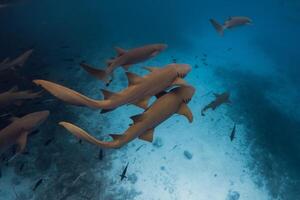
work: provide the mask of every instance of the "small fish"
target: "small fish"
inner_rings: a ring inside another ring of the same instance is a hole
[[[122,182],[123,180],[124,179],[128,177],[126,175],[129,163],[130,162],[128,162],[121,175],[120,174],[121,180]]]
[[[144,145],[145,147],[145,144],[143,144],[139,146],[136,150],[136,152],[140,150]]]
[[[100,149],[99,151],[98,158],[99,160],[103,160],[104,156],[104,154],[103,149]]]
[[[54,137],[50,138],[49,139],[45,141],[44,146],[48,146],[50,144],[54,141]]]
[[[25,163],[22,163],[19,168],[20,173],[23,169],[25,165]]]
[[[38,180],[35,185],[33,189],[32,190],[34,191],[40,186],[43,181],[42,177],[41,179]]]
[[[231,133],[230,138],[230,139],[232,142],[235,138],[236,129],[236,125],[235,123]]]

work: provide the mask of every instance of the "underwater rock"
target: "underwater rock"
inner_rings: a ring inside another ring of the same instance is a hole
[[[226,198],[226,200],[239,200],[240,196],[240,194],[238,192],[230,190]]]
[[[154,140],[153,145],[154,147],[159,148],[163,146],[163,142],[161,138],[159,137],[158,137]]]
[[[185,155],[186,159],[191,160],[193,156],[189,151],[185,150],[184,153],[184,157]]]

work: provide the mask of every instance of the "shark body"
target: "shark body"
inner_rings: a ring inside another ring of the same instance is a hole
[[[212,19],[210,19],[210,21],[213,26],[220,35],[223,36],[224,34],[224,30],[233,28],[234,27],[242,26],[243,25],[247,25],[252,23],[252,21],[249,17],[241,16],[233,16],[235,17],[230,17],[225,21],[224,25],[219,24],[216,20]]]
[[[204,116],[205,116],[204,112],[209,109],[212,108],[210,109],[214,110],[221,105],[225,103],[230,103],[230,98],[229,100],[230,94],[229,92],[223,92],[225,93],[219,94],[214,93],[215,99],[216,100],[214,100],[203,108],[201,111],[201,115]]]
[[[90,74],[103,81],[108,85],[112,80],[112,76],[111,78],[109,77],[113,75],[113,72],[116,68],[122,66],[126,71],[131,65],[139,63],[145,61],[157,55],[162,51],[167,48],[167,45],[163,44],[150,44],[152,45],[147,45],[140,47],[128,50],[123,49],[119,47],[115,47],[115,49],[117,53],[117,57],[114,58],[107,61],[107,68],[104,70],[94,68],[87,64],[81,62],[81,66]]]
[[[96,109],[102,109],[102,113],[110,111],[120,106],[127,104],[134,104],[144,109],[146,109],[148,105],[148,100],[153,96],[159,93],[172,86],[178,86],[187,85],[183,79],[191,69],[189,65],[183,64],[170,64],[163,68],[146,67],[151,73],[143,77],[141,77],[135,74],[130,72],[125,72],[128,78],[129,86],[125,89],[118,93],[114,93],[110,91],[102,89],[104,96],[104,100],[95,100],[85,96],[75,91],[65,87],[48,81],[42,80],[33,80],[34,83],[41,86],[46,90],[59,99],[67,103],[74,105],[81,106],[85,106]]]
[[[41,97],[41,92],[33,92],[28,90],[22,91],[18,91],[18,87],[14,87],[8,91],[1,93],[0,94],[0,108],[2,108],[12,104],[20,105],[21,104],[23,100],[33,99]]]
[[[195,89],[191,86],[183,86],[181,87],[173,88],[171,91],[158,97],[158,98],[144,113],[137,115],[131,117],[133,124],[122,135],[114,134],[109,135],[113,138],[113,141],[106,142],[98,140],[82,129],[68,122],[60,122],[59,124],[65,128],[74,135],[79,138],[87,141],[103,148],[119,148],[125,145],[131,141],[137,138],[151,142],[153,141],[153,134],[155,127],[156,127],[176,113],[186,116],[190,122],[194,121],[192,113],[188,107],[187,104],[191,99],[195,91]]]
[[[10,147],[15,144],[19,145],[18,146],[18,152],[22,152],[25,148],[27,143],[27,136],[42,124],[48,117],[50,113],[50,112],[46,110],[44,111],[36,112],[28,114],[20,118],[14,118],[11,124],[10,124],[5,128],[0,131],[0,155],[4,152]]]

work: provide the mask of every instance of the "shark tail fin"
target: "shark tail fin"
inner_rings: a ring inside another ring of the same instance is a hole
[[[85,140],[86,141],[90,143],[101,147],[102,148],[117,148],[121,147],[120,143],[118,139],[120,137],[114,137],[115,135],[111,136],[115,139],[113,141],[109,142],[102,141],[92,136],[88,133],[82,129],[71,123],[62,121],[63,122],[59,122],[59,125],[63,126],[66,129],[72,134],[79,139]]]
[[[210,19],[210,21],[213,26],[220,35],[223,36],[224,34],[224,27],[219,23],[215,20],[214,19]]]
[[[97,69],[88,64],[84,63],[80,63],[80,66],[87,72],[91,75],[98,79],[103,81],[107,84],[111,83],[110,82],[110,77],[108,76],[110,76],[105,70]]]
[[[101,103],[102,101],[95,100],[81,94],[73,90],[58,84],[49,81],[43,80],[33,80],[34,83],[42,87],[54,96],[59,99],[65,102],[73,105],[82,106],[86,106],[90,108],[98,109],[101,108]]]

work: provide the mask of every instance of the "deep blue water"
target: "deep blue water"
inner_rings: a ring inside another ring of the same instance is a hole
[[[23,89],[28,88],[37,89],[30,81],[34,79],[46,79],[65,85],[94,98],[101,98],[100,89],[105,85],[87,75],[78,65],[82,60],[103,68],[106,59],[115,55],[113,47],[131,48],[146,44],[159,42],[168,44],[168,49],[157,57],[134,67],[130,70],[137,73],[146,74],[139,66],[163,66],[171,62],[175,58],[177,62],[190,64],[193,68],[186,80],[198,89],[196,95],[190,103],[195,119],[192,124],[185,123],[178,115],[156,130],[155,137],[159,138],[154,145],[146,143],[138,154],[135,150],[142,142],[134,143],[120,150],[106,150],[104,160],[97,159],[98,148],[86,143],[81,145],[56,124],[63,119],[75,122],[100,138],[109,133],[122,132],[127,128],[130,116],[142,111],[126,106],[108,114],[102,115],[97,111],[70,106],[56,100],[50,101],[45,100],[54,98],[46,92],[42,99],[28,102],[19,107],[13,106],[0,112],[10,112],[17,116],[43,109],[49,109],[52,115],[41,127],[39,133],[31,137],[28,144],[29,155],[22,155],[6,166],[2,163],[2,176],[0,180],[0,199],[169,199],[215,199],[220,200],[269,199],[300,200],[300,103],[300,53],[299,49],[300,21],[300,2],[295,0],[263,0],[259,1],[215,0],[206,1],[194,0],[181,1],[177,0],[110,0],[20,0],[12,2],[11,6],[0,9],[0,61],[8,56],[12,58],[33,47],[34,52],[24,67],[16,72],[1,75],[1,92],[6,90],[17,84]],[[208,21],[211,17],[222,23],[229,16],[250,16],[254,24],[225,31],[224,37],[220,37]],[[231,91],[232,104],[210,112],[203,118],[200,113],[201,108],[213,99],[211,92],[222,92],[226,90]],[[117,92],[128,85],[122,69],[118,69],[116,79],[109,88]],[[128,172],[130,176],[126,183],[120,183],[117,176],[128,161],[132,164]],[[233,123],[238,123],[237,143],[228,142],[227,134],[231,131]],[[45,181],[34,193],[31,188],[41,176]],[[184,159],[183,150],[188,150],[194,155],[191,160]],[[55,138],[52,144],[45,147],[44,142],[50,138]],[[87,173],[75,184],[70,184],[82,173]],[[176,153],[171,154],[169,149],[178,144]],[[1,127],[5,127],[9,122],[2,118]],[[195,177],[206,178],[202,180],[193,180],[192,168]],[[157,193],[164,191],[159,195],[152,191],[157,186]],[[23,171],[18,169],[25,162]]]

